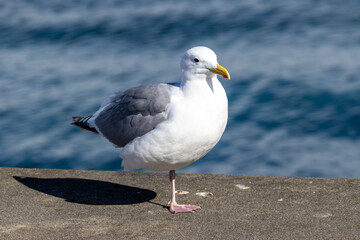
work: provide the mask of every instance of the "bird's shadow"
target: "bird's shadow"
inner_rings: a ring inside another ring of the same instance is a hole
[[[94,205],[124,205],[148,202],[165,207],[167,207],[160,204],[149,201],[153,199],[158,195],[153,191],[146,189],[124,185],[104,181],[76,178],[41,178],[25,177],[13,176],[14,179],[28,187],[43,193],[64,199],[65,201],[74,203]]]

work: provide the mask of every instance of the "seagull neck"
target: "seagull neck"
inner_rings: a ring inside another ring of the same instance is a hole
[[[182,78],[181,84],[181,88],[184,93],[188,93],[192,94],[193,92],[206,91],[207,91],[207,89],[211,90],[212,92],[214,91],[214,87],[213,85],[215,81],[218,81],[216,76],[214,75],[213,77],[199,78],[194,78],[190,79]]]

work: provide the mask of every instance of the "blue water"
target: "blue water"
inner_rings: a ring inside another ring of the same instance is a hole
[[[69,125],[71,116],[92,114],[100,104],[112,92],[141,84],[178,81],[180,56],[186,49],[199,45],[209,46],[217,53],[219,62],[229,70],[232,80],[221,80],[229,97],[229,120],[226,132],[217,146],[204,158],[180,171],[187,172],[259,175],[332,177],[360,177],[360,1],[322,1],[316,0],[268,1],[264,0],[248,1],[121,1],[109,0],[103,1],[47,0],[27,1],[0,1],[0,166],[13,167],[120,170],[119,150],[114,148],[104,139]]]

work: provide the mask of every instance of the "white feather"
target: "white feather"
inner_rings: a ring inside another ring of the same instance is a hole
[[[166,111],[166,115],[167,119],[155,127],[155,129],[140,137],[136,138],[125,146],[120,155],[123,160],[123,165],[126,170],[141,168],[156,171],[164,171],[175,170],[186,166],[201,158],[211,150],[220,139],[226,127],[228,115],[228,100],[224,89],[215,75],[205,69],[216,67],[217,63],[215,52],[207,48],[202,47],[198,49],[192,49],[186,52],[183,57],[181,63],[182,77],[181,87],[174,89],[171,96],[171,100]],[[202,61],[197,66],[192,60],[195,55]]]

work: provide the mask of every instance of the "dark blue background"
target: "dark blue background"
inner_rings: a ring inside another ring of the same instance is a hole
[[[92,114],[107,96],[113,92],[141,84],[178,81],[180,55],[192,46],[205,45],[217,52],[219,62],[231,72],[232,80],[221,80],[229,96],[229,121],[227,129],[220,143],[203,159],[181,170],[186,172],[269,175],[345,177],[360,177],[360,1],[321,1],[317,0],[293,1],[207,1],[97,1],[53,0],[23,1],[0,1],[0,166],[50,168],[120,170],[121,164],[117,149],[101,137],[87,133],[69,125],[71,116]]]

